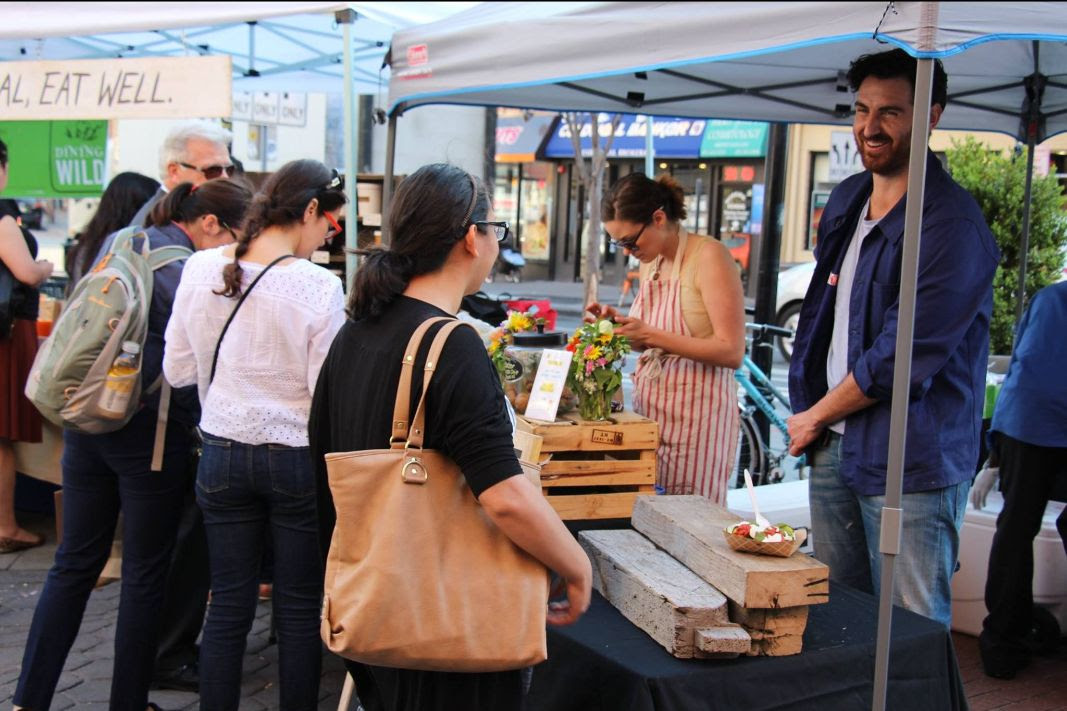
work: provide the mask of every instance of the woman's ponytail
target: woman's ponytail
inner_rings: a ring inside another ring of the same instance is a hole
[[[415,272],[415,259],[379,246],[366,250],[359,250],[362,259],[353,284],[352,291],[346,311],[350,317],[354,319],[379,317],[396,297],[404,292]]]

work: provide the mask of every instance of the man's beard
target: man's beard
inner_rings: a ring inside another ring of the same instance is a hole
[[[888,135],[880,134],[870,139],[886,141],[890,144],[890,151],[882,153],[875,157],[870,156],[863,140],[857,137],[862,163],[867,170],[874,174],[882,176],[891,176],[896,175],[906,170],[909,162],[911,136],[910,132],[900,137],[899,141],[893,141]]]

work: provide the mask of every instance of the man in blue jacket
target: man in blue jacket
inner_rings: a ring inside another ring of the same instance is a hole
[[[1032,582],[1034,573],[1033,540],[1039,531],[1048,500],[1067,501],[1067,372],[1062,368],[1067,359],[1067,281],[1043,288],[1034,296],[1017,328],[1012,358],[1002,390],[998,396],[990,430],[999,456],[1000,488],[1004,498],[990,552],[985,597],[988,612],[978,644],[985,672],[990,676],[1009,679],[1030,660],[1031,646],[1026,639],[1034,623]],[[981,509],[994,482],[986,469],[977,482],[970,500],[976,509]],[[1057,528],[1067,550],[1067,509],[1057,519]]]
[[[854,134],[866,171],[845,180],[833,191],[820,221],[816,252],[817,264],[800,315],[789,376],[791,401],[796,413],[788,420],[791,453],[808,452],[813,466],[810,495],[816,557],[829,565],[832,579],[872,593],[880,587],[879,533],[885,493],[899,290],[916,61],[900,49],[862,57],[852,63],[848,76],[855,98]],[[951,576],[956,566],[960,527],[978,456],[992,298],[992,281],[1000,253],[974,199],[950,178],[932,153],[925,155],[926,179],[918,278],[904,476],[902,548],[896,564],[895,603],[948,625],[951,620]],[[947,78],[939,61],[935,67],[929,130],[937,125],[946,104]]]

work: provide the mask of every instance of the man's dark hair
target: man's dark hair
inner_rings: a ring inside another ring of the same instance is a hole
[[[906,79],[911,86],[914,96],[917,60],[902,49],[894,49],[889,51],[861,56],[851,63],[847,76],[851,91],[856,92],[864,80],[871,76],[881,79]],[[940,60],[935,60],[932,91],[932,104],[938,104],[944,109],[947,103],[947,76]]]

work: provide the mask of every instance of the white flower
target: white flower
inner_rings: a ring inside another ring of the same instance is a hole
[[[602,335],[610,337],[614,336],[613,335],[613,323],[609,320],[605,319],[598,322],[598,332]]]

